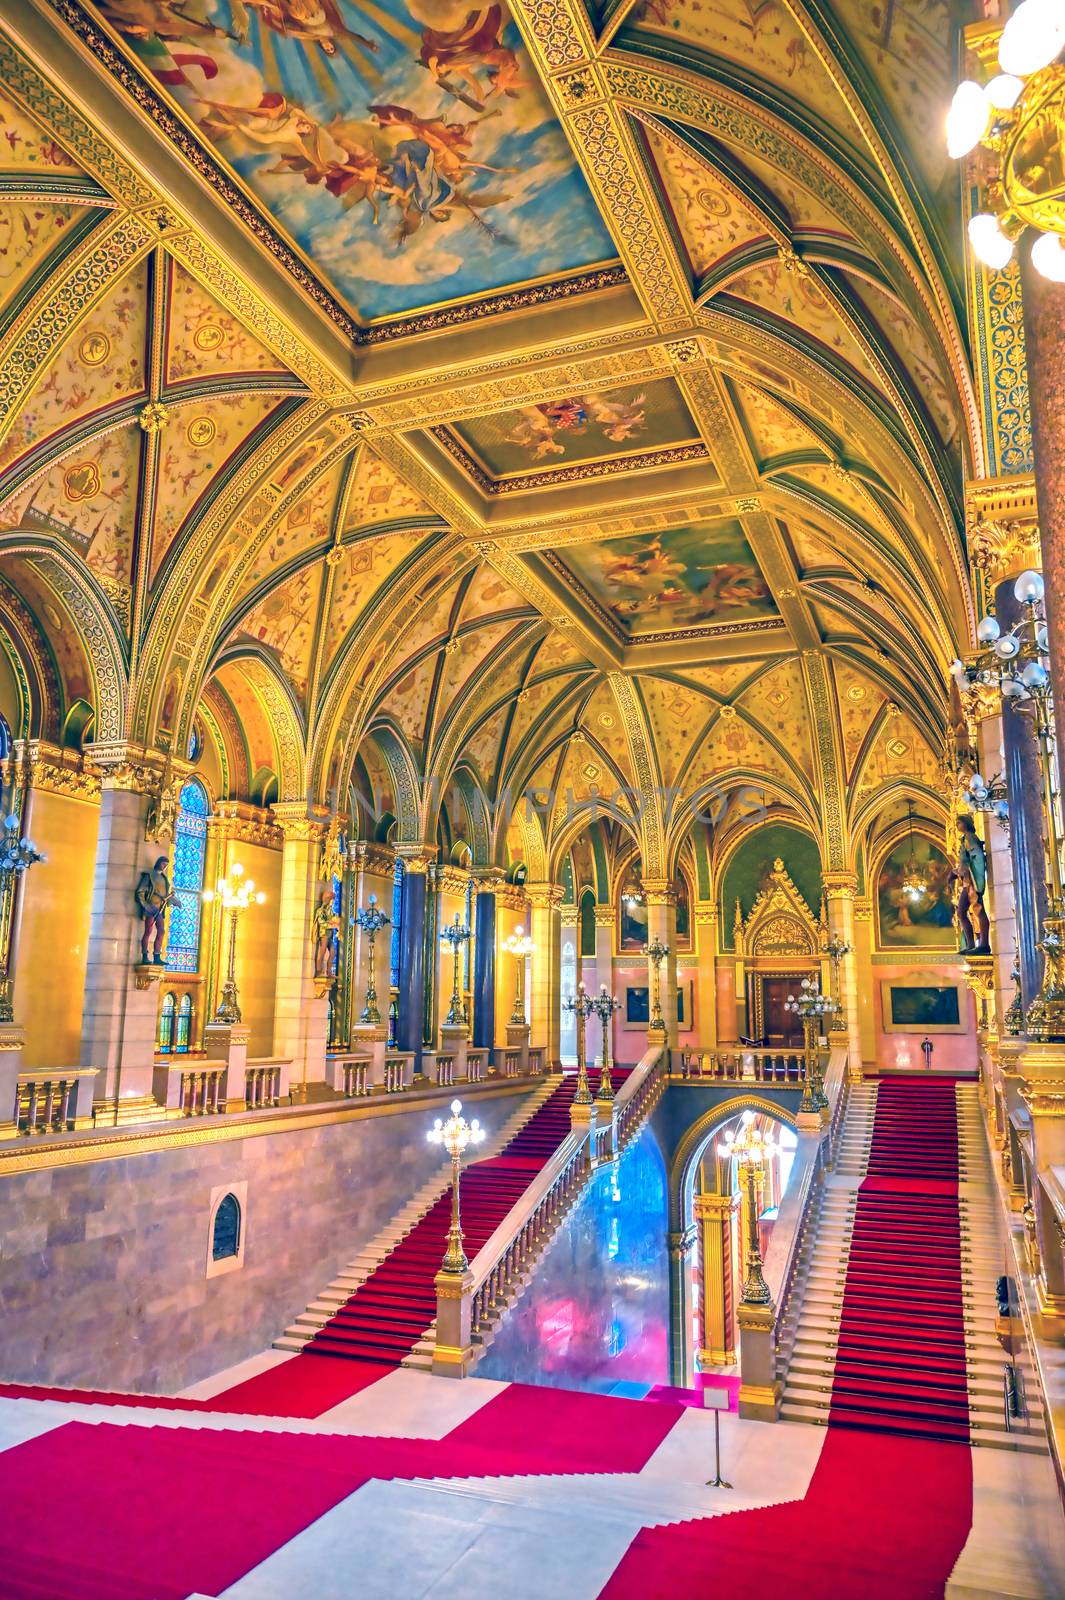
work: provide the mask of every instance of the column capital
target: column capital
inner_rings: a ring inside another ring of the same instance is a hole
[[[327,808],[308,804],[304,802],[275,802],[269,809],[276,826],[280,831],[285,842],[323,843],[332,817]]]
[[[8,765],[10,770],[9,783],[20,778],[32,788],[39,791],[81,800],[98,802],[102,792],[101,773],[90,767],[80,752],[60,747],[40,739],[14,740]]]
[[[208,834],[220,842],[229,841],[245,843],[278,850],[282,843],[281,829],[272,818],[268,809],[237,801],[219,801],[207,821]]]
[[[420,875],[426,875],[430,866],[435,862],[438,851],[436,846],[416,843],[403,843],[395,846],[395,855],[403,864],[406,873]]]
[[[616,920],[616,914],[613,905],[596,904],[594,911],[595,927],[613,927]]]
[[[663,906],[676,904],[677,892],[674,880],[665,878],[642,878],[641,884],[646,901],[649,905]]]
[[[395,854],[389,847],[370,841],[358,840],[348,842],[348,857],[353,866],[362,871],[375,873],[390,878],[394,874]]]
[[[681,1258],[689,1252],[694,1245],[698,1232],[693,1224],[684,1229],[669,1231],[667,1235],[668,1252],[671,1258]]]
[[[155,748],[124,741],[89,742],[84,748],[85,758],[100,772],[102,787],[130,792],[149,793],[158,788],[160,780],[169,762],[168,754]]]
[[[858,885],[857,875],[849,871],[825,871],[822,875],[823,887],[826,898],[831,899],[853,898],[856,894]]]
[[[863,924],[872,922],[872,898],[868,896],[855,897],[853,911],[855,924]]]
[[[534,909],[554,908],[561,905],[564,899],[565,892],[562,885],[546,882],[528,883],[524,885],[525,894],[530,906]]]
[[[702,926],[715,927],[720,919],[716,903],[712,902],[697,902],[693,909],[693,918],[695,926]]]
[[[475,893],[498,894],[507,888],[506,875],[503,869],[498,867],[481,867],[471,869],[471,875],[474,881]]]
[[[730,1217],[739,1204],[739,1196],[734,1194],[708,1193],[697,1194],[694,1198],[693,1209],[696,1220],[721,1220]]]
[[[457,896],[464,897],[470,880],[470,873],[464,869],[448,864],[437,864],[434,868],[430,868],[438,891]]]
[[[579,908],[576,904],[562,905],[560,914],[563,927],[574,928],[578,926],[580,917]]]

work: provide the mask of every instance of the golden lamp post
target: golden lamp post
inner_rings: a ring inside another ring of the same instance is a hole
[[[578,982],[575,996],[564,1001],[564,1009],[573,1014],[576,1020],[578,1073],[576,1090],[573,1103],[579,1105],[591,1105],[593,1101],[587,1073],[586,1044],[586,1025],[587,1019],[594,1009],[595,1003],[587,993],[583,982]]]
[[[480,1144],[484,1138],[484,1131],[476,1118],[469,1122],[461,1115],[462,1107],[460,1100],[456,1099],[451,1102],[449,1119],[444,1123],[438,1117],[426,1136],[430,1143],[444,1146],[452,1160],[452,1205],[446,1252],[442,1264],[442,1271],[459,1275],[467,1270],[468,1263],[464,1250],[460,1214],[460,1181],[462,1157],[468,1146]]]
[[[376,989],[376,965],[375,944],[377,933],[390,925],[391,919],[378,907],[376,894],[370,893],[367,908],[360,908],[355,912],[354,922],[367,936],[367,981],[365,1001],[359,1020],[364,1024],[379,1024],[381,1020]]]
[[[504,950],[515,958],[515,998],[511,1026],[524,1026],[526,1022],[523,987],[523,979],[526,959],[535,951],[535,944],[520,925],[503,943]]]
[[[620,1001],[610,994],[606,986],[602,985],[599,993],[591,1004],[602,1025],[602,1047],[600,1081],[596,1096],[599,1101],[610,1102],[615,1098],[610,1067],[610,1022],[614,1012],[620,1008]]]
[[[653,980],[652,993],[652,1001],[648,1026],[648,1032],[665,1032],[665,1026],[661,1006],[661,986],[660,971],[662,963],[666,960],[669,954],[668,947],[656,938],[645,947],[644,954],[652,965]]]
[[[763,1274],[763,1265],[758,1236],[758,1211],[757,1190],[771,1161],[776,1153],[776,1144],[771,1134],[763,1132],[754,1125],[753,1114],[746,1113],[738,1132],[730,1129],[726,1132],[724,1143],[718,1146],[718,1154],[725,1159],[735,1159],[746,1180],[748,1207],[748,1224],[747,1273],[742,1292],[743,1303],[750,1305],[771,1305],[771,1294]]]
[[[227,973],[215,1015],[215,1022],[232,1024],[241,1022],[241,1018],[235,974],[235,957],[238,920],[251,905],[263,905],[267,897],[264,893],[255,889],[254,880],[245,877],[245,870],[240,863],[234,861],[229,870],[229,875],[219,879],[215,889],[203,890],[203,900],[209,904],[219,900],[223,913],[229,917],[229,939]]]

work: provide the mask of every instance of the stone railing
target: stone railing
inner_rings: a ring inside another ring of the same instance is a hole
[[[16,1084],[12,1119],[16,1132],[32,1135],[66,1131],[91,1124],[91,1103],[97,1068],[80,1069],[70,1068],[19,1073]]]
[[[289,1061],[280,1059],[257,1059],[247,1063],[245,1070],[245,1107],[250,1110],[279,1106],[289,1098]]]
[[[474,1342],[483,1345],[505,1310],[510,1297],[548,1243],[599,1161],[614,1156],[633,1138],[658,1101],[665,1084],[662,1047],[655,1044],[628,1076],[612,1104],[608,1119],[575,1125],[496,1229],[461,1277],[441,1272],[437,1278],[437,1314],[433,1371],[464,1377],[475,1360]]]
[[[334,1052],[326,1056],[326,1082],[333,1090],[344,1098],[361,1098],[372,1092],[371,1080],[372,1057],[364,1053]]]
[[[183,1066],[174,1070],[180,1075],[176,1106],[179,1115],[187,1117],[219,1114],[226,1110],[225,1086],[228,1070],[227,1063],[219,1062],[193,1067]]]
[[[390,1052],[385,1055],[384,1070],[384,1092],[390,1094],[400,1093],[413,1083],[414,1057],[413,1053],[399,1052]]]
[[[849,1090],[847,1045],[842,1043],[831,1048],[824,1083],[829,1109],[817,1115],[812,1128],[805,1128],[800,1116],[797,1150],[765,1258],[764,1275],[772,1296],[769,1306],[739,1306],[741,1370],[740,1414],[758,1420],[776,1420],[790,1352],[788,1324],[798,1283],[798,1269],[824,1181],[843,1122]]]
[[[670,1074],[670,1081],[753,1081],[762,1083],[801,1084],[806,1076],[805,1052],[803,1048],[786,1049],[736,1048],[712,1050],[685,1049],[675,1052]]]

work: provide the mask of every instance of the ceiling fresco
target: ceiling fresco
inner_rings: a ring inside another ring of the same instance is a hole
[[[101,0],[98,9],[312,261],[362,317],[372,318],[406,312],[609,260],[615,252],[503,5],[473,9],[463,0],[387,0],[355,6],[343,0],[307,5],[301,0]]]
[[[629,457],[637,465],[640,454],[697,441],[700,434],[676,384],[666,378],[637,387],[578,393],[453,425],[452,430],[482,473],[498,481],[540,469]]]
[[[666,629],[682,629],[709,624],[757,621],[777,614],[771,594],[739,522],[727,522],[676,529],[648,538],[640,537],[566,546],[563,560],[590,593],[631,636]]]

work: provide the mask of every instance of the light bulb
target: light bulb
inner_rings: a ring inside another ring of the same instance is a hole
[[[1065,45],[1065,4],[1060,0],[1023,0],[1004,26],[999,45],[999,65],[1004,73],[1027,76],[1049,65]]]
[[[994,652],[1000,659],[1007,660],[1013,658],[1018,652],[1020,647],[1016,638],[1011,634],[1005,634],[996,639],[992,647]]]
[[[964,80],[956,89],[946,118],[946,135],[948,154],[955,159],[964,157],[978,145],[987,130],[990,120],[990,107],[982,87],[972,80]]]
[[[1047,653],[1049,648],[1048,631],[1046,624],[1042,623],[1037,628],[1035,637],[1036,645],[1040,652]]]
[[[987,105],[995,110],[1011,110],[1023,92],[1024,85],[1020,77],[1007,73],[1000,73],[991,79],[983,91]]]
[[[981,775],[974,775],[970,780],[969,786],[970,792],[976,798],[983,798],[987,793],[987,786]]]
[[[1051,281],[1058,283],[1065,282],[1065,248],[1060,237],[1055,234],[1046,233],[1039,236],[1032,245],[1031,260],[1033,265],[1041,275]]]
[[[1047,670],[1038,661],[1031,661],[1025,667],[1021,675],[1021,680],[1025,687],[1032,690],[1044,687],[1048,680]]]
[[[1035,604],[1043,599],[1045,590],[1044,579],[1039,571],[1030,569],[1021,573],[1014,583],[1014,594],[1017,601],[1023,604]]]
[[[997,800],[993,806],[993,813],[998,820],[1003,821],[1007,819],[1009,814],[1008,803],[1004,800]]]
[[[1011,678],[1004,678],[1001,684],[1001,691],[1004,698],[1009,699],[1022,698],[1026,695],[1024,686],[1019,680]]]
[[[1001,631],[1001,627],[997,619],[993,616],[986,616],[978,623],[976,631],[978,642],[987,645],[991,644],[999,638]]]
[[[989,268],[1000,269],[1008,263],[1013,253],[1013,244],[1003,232],[997,218],[990,213],[978,213],[971,218],[968,225],[968,234],[971,246],[979,261]]]

